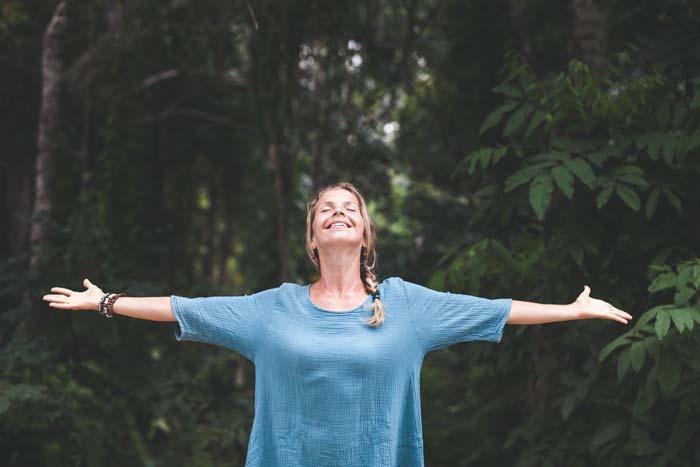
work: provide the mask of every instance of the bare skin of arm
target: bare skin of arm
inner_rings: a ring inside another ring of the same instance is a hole
[[[176,321],[170,302],[170,296],[154,297],[132,297],[124,296],[115,301],[112,310],[114,314],[122,315],[145,320],[171,322]],[[93,284],[86,278],[83,283],[87,290],[80,292],[61,287],[52,287],[49,294],[43,296],[43,300],[47,302],[50,307],[59,309],[92,311],[97,312],[99,308],[100,300],[105,293],[100,288]]]
[[[565,305],[547,304],[514,300],[511,309],[507,324],[519,324],[523,325],[538,324],[585,319],[604,319],[613,320],[625,324],[633,318],[630,314],[617,308],[605,301],[590,297],[590,288],[586,285],[584,290],[574,302]]]

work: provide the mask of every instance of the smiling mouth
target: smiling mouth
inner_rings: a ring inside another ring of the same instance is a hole
[[[333,229],[350,228],[350,225],[344,222],[339,221],[331,224],[327,227],[325,228],[328,229]]]

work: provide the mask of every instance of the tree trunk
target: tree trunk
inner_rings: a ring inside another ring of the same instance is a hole
[[[53,174],[52,162],[55,148],[55,133],[58,126],[60,99],[60,89],[63,67],[62,57],[63,37],[66,27],[65,2],[60,2],[57,7],[43,38],[42,73],[42,97],[39,117],[38,134],[38,147],[35,178],[35,196],[32,221],[30,229],[30,269],[36,269],[40,256],[37,248],[47,241],[48,233],[47,224],[52,208],[50,196],[50,190]]]
[[[289,267],[287,244],[285,196],[284,183],[284,165],[278,153],[278,144],[271,142],[268,146],[268,163],[273,173],[274,177],[276,208],[276,243],[280,267],[279,274],[279,281],[284,282],[288,281]]]
[[[585,63],[592,69],[599,70],[605,66],[606,61],[605,57],[608,36],[607,31],[607,12],[602,9],[600,5],[592,0],[572,0],[573,21],[571,51],[571,55],[578,58]]]

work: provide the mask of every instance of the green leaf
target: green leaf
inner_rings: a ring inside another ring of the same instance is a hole
[[[567,159],[562,160],[569,170],[583,183],[593,190],[596,179],[596,176],[588,162],[581,158]]]
[[[554,180],[567,198],[571,199],[574,193],[573,184],[574,178],[570,171],[563,166],[555,166],[551,171]]]
[[[695,325],[695,321],[692,312],[685,312],[683,316],[685,320],[685,324],[686,328],[690,331],[692,331]]]
[[[636,322],[633,329],[638,330],[643,327],[653,319],[655,319],[660,311],[673,308],[673,305],[660,305],[650,309],[643,313],[640,317],[635,320]]]
[[[660,187],[656,187],[652,189],[647,198],[646,209],[646,214],[647,220],[651,218],[657,206],[660,192]]]
[[[672,309],[669,313],[674,326],[678,329],[679,333],[681,333],[684,331],[686,322],[685,317],[685,312],[681,309]]]
[[[657,375],[659,386],[663,395],[669,397],[679,385],[681,378],[682,369],[681,368],[678,359],[664,358],[660,364]]]
[[[503,135],[507,137],[511,135],[521,127],[524,123],[527,117],[535,108],[529,103],[525,103],[513,113],[509,119],[503,132]]]
[[[551,196],[554,188],[552,179],[549,174],[541,174],[534,178],[531,184],[529,192],[529,201],[539,220],[543,219],[547,208],[551,200]]]
[[[674,156],[676,151],[676,147],[678,142],[678,136],[671,134],[667,134],[663,140],[662,149],[662,155],[667,164],[673,165],[674,161]]]
[[[515,86],[511,84],[501,84],[491,89],[496,93],[501,94],[514,98],[518,98],[522,97],[522,91]]]
[[[640,199],[636,192],[627,186],[622,184],[616,184],[616,191],[617,193],[629,207],[636,211],[640,209],[641,203]]]
[[[548,113],[538,108],[533,115],[528,126],[525,134],[528,136],[544,121]]]
[[[668,332],[670,328],[670,316],[668,311],[662,309],[657,315],[655,325],[655,330],[657,335],[659,339],[663,339]]]
[[[669,201],[679,213],[682,213],[681,201],[680,200],[671,190],[666,187],[662,187],[662,190],[666,196]]]
[[[561,412],[562,418],[566,420],[577,406],[580,404],[581,400],[579,395],[575,393],[572,393],[565,398],[562,404],[561,408]]]
[[[646,350],[643,341],[637,341],[632,344],[630,348],[630,358],[632,366],[635,372],[639,372],[643,366],[645,361],[646,355]]]
[[[674,295],[674,304],[682,306],[687,304],[695,293],[695,289],[685,286],[679,287]]]
[[[658,398],[658,390],[656,384],[657,378],[655,373],[653,376],[653,383],[647,383],[647,385],[639,388],[633,409],[634,416],[641,417],[649,412]],[[657,372],[658,362],[650,372],[650,375]]]
[[[630,366],[630,348],[627,348],[619,355],[617,363],[617,375],[618,383],[622,381]]]
[[[606,204],[612,193],[615,186],[611,184],[607,186],[597,194],[596,199],[596,204],[599,210]]]
[[[656,276],[653,280],[651,285],[649,286],[648,291],[653,293],[658,291],[663,290],[670,288],[675,288],[677,283],[677,275],[673,272],[665,272]]]
[[[505,156],[509,148],[509,146],[501,146],[497,148],[496,148],[492,151],[491,158],[491,165],[494,165],[501,159]]]
[[[508,177],[505,182],[504,192],[508,192],[529,181],[534,177],[544,172],[546,168],[550,167],[553,164],[550,162],[546,162],[526,167]]]
[[[503,116],[508,112],[514,109],[518,104],[516,101],[509,101],[497,108],[487,116],[479,131],[480,134],[482,134],[489,129],[497,125],[500,121]]]
[[[638,175],[632,174],[624,174],[616,177],[616,180],[619,181],[645,188],[649,186],[647,180]]]
[[[628,337],[624,335],[615,339],[606,345],[600,352],[598,358],[600,362],[604,361],[613,351],[622,346],[629,344],[631,341],[627,338]]]
[[[616,438],[621,434],[622,434],[626,426],[626,422],[623,420],[619,420],[597,431],[591,440],[591,451],[595,452],[603,446]]]

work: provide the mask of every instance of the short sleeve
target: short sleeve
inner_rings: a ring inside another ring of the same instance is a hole
[[[433,350],[441,349],[460,342],[473,341],[483,341],[500,342],[512,304],[512,298],[498,298],[492,299],[463,294],[437,291],[405,280],[400,280],[405,289],[409,310],[415,323],[417,333],[426,353]]]
[[[170,295],[171,306],[177,322],[173,323],[175,338],[179,341],[196,341],[224,347],[233,350],[252,361],[256,350],[262,340],[265,329],[261,314],[267,312],[274,303],[276,289],[271,289],[254,294],[239,296],[219,296],[188,298],[176,295]]]

